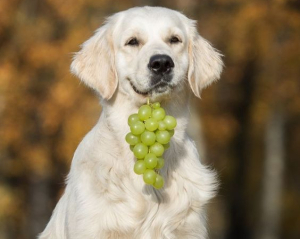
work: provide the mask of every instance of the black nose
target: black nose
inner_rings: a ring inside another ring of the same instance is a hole
[[[174,66],[174,62],[173,62],[172,58],[167,55],[163,55],[159,54],[151,57],[148,65],[149,69],[155,73],[156,74],[161,74],[159,75],[167,74],[171,71]]]

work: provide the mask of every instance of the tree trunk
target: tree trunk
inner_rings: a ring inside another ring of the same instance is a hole
[[[279,238],[280,220],[280,211],[282,191],[283,177],[284,159],[285,155],[284,144],[284,116],[282,111],[277,110],[273,112],[271,116],[265,132],[265,156],[264,169],[262,199],[261,205],[262,209],[260,224],[258,230],[258,239],[275,239]]]

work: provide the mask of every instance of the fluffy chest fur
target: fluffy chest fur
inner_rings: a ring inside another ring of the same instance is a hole
[[[200,216],[204,206],[213,195],[215,185],[214,174],[201,164],[194,144],[185,133],[185,118],[179,117],[179,124],[170,148],[165,155],[165,166],[160,174],[165,178],[166,185],[163,190],[156,190],[144,184],[141,176],[136,175],[133,171],[134,157],[123,139],[127,131],[126,120],[122,120],[122,112],[118,111],[118,118],[111,112],[104,112],[100,120],[93,130],[87,135],[78,148],[74,157],[65,196],[68,197],[68,192],[77,194],[69,197],[76,198],[75,208],[69,208],[72,212],[68,218],[69,230],[73,235],[69,238],[84,238],[77,236],[88,229],[87,235],[103,235],[99,238],[205,238],[205,219]],[[119,124],[124,124],[116,127],[121,130],[115,131],[114,127]]]

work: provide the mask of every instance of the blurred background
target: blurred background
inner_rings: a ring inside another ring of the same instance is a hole
[[[219,195],[208,205],[208,222],[211,239],[300,239],[300,73],[300,1],[292,0],[151,0],[0,0],[0,239],[31,239],[44,229],[54,207],[64,189],[64,180],[68,172],[73,154],[79,142],[97,121],[102,109],[94,93],[81,84],[69,72],[72,53],[78,51],[79,45],[90,37],[108,15],[135,6],[150,5],[163,6],[178,10],[198,21],[198,32],[224,54],[225,68],[220,81],[203,91],[201,100],[194,98],[191,114],[191,134],[198,145],[202,160],[218,172],[220,183]]]

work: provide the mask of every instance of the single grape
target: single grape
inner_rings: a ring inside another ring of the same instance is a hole
[[[154,132],[151,132],[146,130],[146,131],[143,132],[141,136],[141,140],[145,145],[149,146],[154,144],[156,139],[156,136]]]
[[[128,119],[128,124],[130,127],[131,124],[136,122],[140,120],[139,119],[138,114],[133,114],[129,116]]]
[[[127,143],[131,145],[135,145],[140,142],[140,138],[139,137],[132,134],[133,133],[129,133],[125,136],[127,137],[125,138]]]
[[[157,142],[162,143],[160,144],[165,144],[169,143],[171,136],[170,138],[170,133],[167,131],[157,131],[156,134],[156,138]]]
[[[158,128],[158,124],[157,120],[153,119],[154,118],[149,118],[147,121],[146,119],[145,126],[148,131],[154,131]]]
[[[161,189],[164,185],[164,180],[162,176],[158,175],[156,175],[156,177],[155,181],[153,185],[156,189]]]
[[[167,128],[167,124],[163,121],[159,121],[158,124],[158,129],[161,130],[166,130]]]
[[[154,109],[152,113],[152,118],[156,119],[158,121],[163,120],[165,117],[165,110],[162,108],[156,108],[158,109]]]
[[[141,159],[145,157],[148,152],[148,147],[142,143],[139,143],[135,145],[133,149],[134,156],[139,159]]]
[[[138,116],[141,121],[144,121],[151,117],[151,111],[152,111],[150,106],[148,105],[143,105],[139,108],[138,115]]]
[[[155,154],[151,153],[149,153],[145,156],[144,161],[147,169],[152,169],[156,167],[157,165],[158,160]]]
[[[170,143],[166,143],[168,144],[163,144],[164,149],[166,150],[170,147]]]
[[[158,169],[159,169],[163,168],[164,164],[165,163],[163,158],[162,157],[158,157],[160,158],[157,158],[157,164],[155,168]]]
[[[170,136],[172,137],[173,136],[175,132],[173,128],[172,130],[169,130]]]
[[[151,147],[150,145],[150,153],[152,153],[156,155],[158,157],[163,155],[164,151],[164,147],[159,143],[158,142],[154,143]]]
[[[130,126],[131,133],[134,135],[139,135],[144,132],[145,128],[145,126],[143,122],[139,121],[132,123]]]
[[[152,104],[152,107],[155,109],[160,108],[160,103],[158,102],[156,102]]]
[[[144,160],[137,160],[135,164],[134,165],[134,172],[139,175],[143,174],[145,172],[146,168],[146,164],[145,164]]]
[[[173,116],[167,115],[166,117],[165,115],[164,122],[166,123],[168,131],[169,130],[171,130],[175,128],[177,124],[177,122],[175,118]]]
[[[146,169],[143,175],[143,179],[146,184],[148,184],[153,185],[156,180],[157,174],[153,171],[155,170],[150,169]]]

